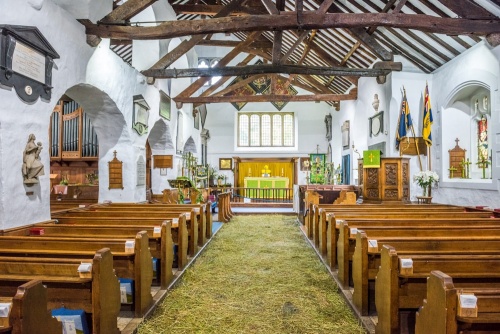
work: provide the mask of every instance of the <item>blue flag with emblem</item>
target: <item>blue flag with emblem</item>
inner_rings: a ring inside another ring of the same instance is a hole
[[[431,104],[429,94],[428,85],[426,84],[424,99],[423,125],[422,132],[422,136],[427,146],[432,146],[432,137],[431,128],[433,121],[431,106]]]
[[[400,142],[405,138],[407,137],[407,133],[408,129],[412,126],[412,121],[411,117],[405,89],[403,88],[404,93],[401,110],[399,117],[398,123],[398,127],[396,135],[396,149],[399,149]]]

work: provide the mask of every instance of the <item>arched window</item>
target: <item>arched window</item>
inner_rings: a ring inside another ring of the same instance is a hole
[[[294,136],[294,117],[293,113],[240,113],[238,117],[238,147],[292,147],[295,145]]]

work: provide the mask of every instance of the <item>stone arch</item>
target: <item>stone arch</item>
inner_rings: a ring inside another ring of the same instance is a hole
[[[183,150],[183,152],[186,152],[197,153],[196,144],[193,138],[190,136],[185,143]]]
[[[175,147],[172,139],[172,135],[169,124],[165,121],[163,119],[159,119],[154,125],[151,130],[148,139],[152,150],[156,151],[173,150]]]

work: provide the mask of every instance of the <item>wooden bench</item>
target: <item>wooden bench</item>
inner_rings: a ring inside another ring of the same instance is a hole
[[[183,270],[188,262],[188,233],[185,214],[180,214],[178,218],[174,218],[167,220],[163,220],[155,218],[111,218],[65,217],[61,216],[53,221],[57,224],[70,225],[89,226],[96,225],[105,227],[106,226],[132,226],[148,226],[155,227],[160,226],[163,222],[172,221],[171,229],[173,242],[177,247],[177,266],[178,270]]]
[[[120,309],[120,289],[118,280],[114,273],[113,266],[113,256],[110,250],[105,248],[98,251],[90,258],[74,259],[62,258],[0,257],[0,294],[15,293],[20,283],[40,279],[47,288],[48,309],[52,309],[64,306],[70,309],[81,309],[92,316],[89,326],[93,333],[120,333],[117,327],[117,319]],[[82,261],[92,263],[91,277],[81,278],[77,270]]]
[[[322,254],[327,254],[328,261],[333,270],[337,262],[336,253],[338,240],[341,234],[347,231],[340,232],[341,222],[350,227],[362,229],[367,226],[373,227],[396,226],[426,226],[430,225],[437,226],[464,225],[474,225],[479,224],[483,226],[500,226],[500,219],[484,218],[431,218],[433,219],[418,218],[409,214],[403,218],[400,217],[380,219],[362,218],[350,218],[348,221],[341,219],[336,220],[334,215],[327,215],[327,224],[321,231],[320,243],[318,248]],[[346,239],[349,234],[342,236]]]
[[[178,218],[181,213],[186,214],[186,223],[188,231],[188,255],[194,257],[198,250],[198,220],[197,215],[194,209],[192,209],[188,212],[161,212],[137,211],[133,210],[125,211],[119,210],[115,211],[99,210],[95,208],[87,210],[79,210],[67,212],[62,214],[52,215],[52,219],[71,218],[81,217],[91,219],[98,219],[119,218],[134,219],[138,220],[147,218],[148,219],[156,219],[159,221],[165,221],[163,220]]]
[[[493,283],[494,287],[489,287],[486,282],[479,280],[476,288],[472,284],[466,288],[456,287],[453,281],[453,278],[440,271],[432,271],[427,281],[427,296],[416,315],[416,319],[415,334],[426,334],[433,333],[454,334],[464,332],[468,333],[478,331],[482,333],[498,333],[500,326],[500,290],[497,283]],[[474,294],[477,298],[477,317],[466,317],[458,315],[458,296],[463,293],[466,294]]]
[[[362,219],[378,220],[389,219],[396,219],[398,218],[405,219],[410,217],[418,219],[429,218],[446,218],[453,219],[458,218],[462,219],[467,218],[491,218],[491,214],[488,212],[469,212],[461,211],[463,212],[447,211],[428,211],[424,210],[422,211],[416,210],[409,212],[398,210],[393,211],[388,209],[385,213],[356,212],[350,213],[335,213],[333,214],[335,221],[340,220],[349,220],[347,221]],[[326,232],[328,228],[328,220],[326,217],[322,220],[320,214],[320,220],[313,220],[313,240],[316,247],[320,247],[321,243],[325,242],[326,236]]]
[[[427,294],[427,280],[432,270],[438,270],[446,272],[453,277],[455,284],[459,284],[463,287],[482,281],[493,283],[497,283],[497,287],[500,288],[500,255],[409,255],[399,256],[395,248],[386,245],[382,248],[381,259],[381,265],[375,281],[375,301],[377,310],[378,320],[376,327],[376,334],[400,333],[401,329],[405,330],[406,325],[412,325],[411,318],[422,304]],[[406,268],[401,264],[403,260],[408,258],[412,259],[412,268]],[[399,311],[404,310],[404,314]],[[480,241],[477,246],[480,247]]]
[[[369,239],[366,233],[359,229],[356,236],[356,245],[352,261],[352,277],[354,289],[353,296],[353,302],[357,310],[363,315],[374,314],[374,283],[381,261],[380,251],[385,245],[389,245],[397,249],[399,255],[414,254],[431,254],[436,255],[441,254],[448,255],[453,254],[476,255],[483,255],[500,254],[500,239],[496,237],[481,239],[481,247],[478,247],[478,240],[463,240],[463,238],[455,239],[447,237],[445,239],[433,238],[415,238],[409,239],[389,238],[391,237],[376,240],[376,246],[369,248]]]
[[[11,305],[8,318],[0,318],[0,333],[22,334],[25,333],[37,334],[54,333],[62,333],[62,324],[53,318],[48,310],[47,293],[46,289],[40,280],[31,280],[19,286],[13,296],[0,296],[0,303],[6,303]]]
[[[231,193],[229,192],[225,192],[217,195],[218,201],[218,220],[224,222],[229,222],[232,217],[234,214],[231,209]]]
[[[125,246],[127,241],[132,241],[129,239],[107,238],[71,238],[36,236],[0,236],[0,256],[65,258],[63,259],[75,258],[79,259],[93,256],[97,250],[104,248],[109,248],[112,253],[113,267],[118,277],[126,279],[130,279],[134,281],[134,297],[133,306],[136,317],[141,317],[152,307],[153,301],[151,293],[151,288],[153,275],[152,258],[149,249],[149,244],[147,232],[143,231],[137,234],[134,240],[134,248],[126,251]]]
[[[120,225],[87,225],[65,224],[57,224],[53,221],[48,221],[16,229],[7,233],[6,235],[27,236],[33,236],[33,233],[43,233],[43,236],[50,237],[81,238],[108,238],[133,239],[140,231],[146,231],[148,235],[149,247],[152,257],[158,259],[160,265],[157,274],[158,281],[162,289],[167,289],[169,285],[173,280],[173,258],[174,256],[172,236],[171,221],[165,221],[159,226],[135,225],[126,226]],[[187,255],[187,240],[185,245],[186,251],[182,253]],[[188,259],[185,258],[182,263],[183,266]]]
[[[122,210],[127,211],[132,210],[161,212],[176,213],[190,212],[193,208],[200,223],[198,224],[199,230],[199,239],[198,240],[199,246],[203,246],[206,242],[206,240],[211,238],[212,234],[212,225],[213,223],[212,214],[210,210],[211,204],[210,202],[198,204],[171,204],[157,203],[151,204],[144,202],[140,203],[115,203],[101,204],[96,208],[99,210],[103,209],[118,210]]]

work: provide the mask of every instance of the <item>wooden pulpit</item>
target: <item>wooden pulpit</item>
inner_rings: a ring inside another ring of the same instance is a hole
[[[410,200],[410,167],[409,162],[410,158],[398,157],[382,157],[380,160],[380,168],[363,168],[363,159],[358,159],[358,175],[359,185],[362,189],[363,198],[363,202],[398,201],[404,202]]]

